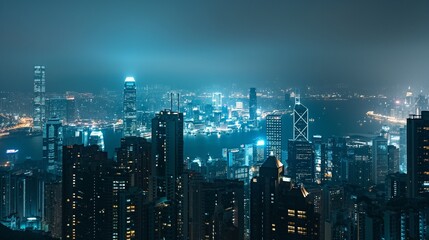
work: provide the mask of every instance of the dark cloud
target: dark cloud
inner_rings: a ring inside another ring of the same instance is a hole
[[[0,88],[4,89],[32,91],[32,65],[45,64],[47,68],[48,91],[79,90],[94,90],[104,87],[112,89],[120,86],[125,75],[135,75],[139,82],[191,85],[206,82],[219,84],[235,82],[239,84],[266,86],[268,82],[287,86],[314,85],[326,85],[341,83],[356,87],[381,89],[385,86],[425,85],[429,75],[429,3],[424,1],[236,1],[104,1],[0,1]]]

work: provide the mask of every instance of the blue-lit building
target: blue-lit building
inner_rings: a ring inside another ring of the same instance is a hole
[[[124,125],[124,135],[125,137],[130,136],[137,136],[137,121],[136,98],[136,83],[134,78],[132,77],[127,77],[125,80],[124,84],[123,103]]]
[[[272,152],[276,158],[282,161],[282,115],[278,114],[271,114],[266,116],[266,156],[269,156]]]
[[[34,92],[33,107],[34,111],[33,116],[33,130],[41,132],[42,131],[46,116],[45,93],[45,66],[34,66]]]
[[[249,95],[249,120],[254,121],[257,119],[257,101],[256,88],[250,88]]]
[[[57,175],[61,175],[62,156],[63,140],[63,134],[62,123],[59,118],[51,118],[46,122],[43,134],[43,161],[47,172]]]

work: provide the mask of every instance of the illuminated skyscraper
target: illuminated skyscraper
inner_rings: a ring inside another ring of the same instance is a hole
[[[315,181],[315,154],[313,144],[307,141],[299,141],[290,140],[288,143],[288,175],[290,175],[295,182],[300,183],[311,183]]]
[[[128,183],[131,187],[136,187],[142,190],[147,193],[149,188],[149,180],[151,168],[150,163],[151,153],[150,155],[151,148],[151,144],[143,138],[139,137],[127,137],[121,139],[121,146],[116,149],[117,159],[120,168],[125,170],[126,176]]]
[[[136,83],[133,77],[128,77],[125,79],[124,88],[124,101],[123,105],[124,121],[124,136],[136,136],[137,134],[137,121],[136,100]]]
[[[372,171],[373,169],[372,174],[373,182],[376,184],[383,184],[388,173],[388,150],[387,139],[384,138],[380,136],[379,136],[374,139],[373,138],[372,153],[372,164],[373,162]]]
[[[429,196],[429,111],[422,111],[420,115],[411,115],[407,120],[407,163],[408,185],[408,193],[410,197]]]
[[[63,137],[62,123],[61,123],[60,119],[56,118],[51,118],[46,122],[43,134],[43,161],[45,165],[47,172],[59,175],[61,174],[62,157]]]
[[[112,170],[111,166],[112,164],[107,157],[107,152],[102,152],[99,147],[94,145],[86,147],[82,145],[72,145],[63,148],[63,164],[62,187],[62,239],[112,239],[112,212],[113,198],[111,174]]]
[[[300,98],[298,95],[295,99],[295,103],[293,115],[293,129],[294,127],[293,136],[293,140],[298,141],[308,141],[308,111],[307,107],[306,107],[300,102]]]
[[[256,89],[254,88],[250,88],[249,97],[249,119],[252,120],[256,120],[257,116],[257,112],[256,114],[257,108],[257,102]]]
[[[250,240],[269,239],[319,239],[319,214],[315,212],[314,203],[310,202],[309,192],[302,186],[294,186],[291,179],[283,176],[283,165],[273,156],[269,156],[260,168],[259,176],[252,178],[250,185],[251,186],[250,231]]]
[[[34,66],[34,93],[33,106],[34,110],[33,119],[33,129],[36,131],[42,131],[44,122],[45,122],[45,113],[46,109],[45,104],[45,66]]]
[[[66,100],[67,100],[66,120],[67,124],[69,124],[75,121],[76,121],[77,117],[76,106],[75,98],[72,96],[67,96]]]
[[[278,160],[282,161],[282,116],[279,114],[271,114],[266,116],[266,150],[266,156],[269,156],[272,151],[274,155]]]
[[[222,93],[216,92],[217,93],[213,93],[212,99],[212,103],[214,110],[221,110],[222,108]]]
[[[93,130],[89,136],[88,143],[90,145],[98,145],[100,147],[101,151],[104,151],[105,148],[104,141],[103,133],[102,132],[98,130]]]
[[[250,185],[251,192],[250,201],[250,240],[269,239],[276,239],[276,218],[277,214],[276,204],[279,184],[283,181],[283,165],[276,157],[271,155],[266,160],[261,166],[259,170],[259,176],[252,178]]]
[[[182,175],[184,166],[183,149],[183,114],[169,110],[165,110],[158,113],[152,120],[152,177],[150,181],[149,196],[149,200],[156,204],[151,221],[156,225],[151,239],[183,239],[183,219],[182,208],[183,200]]]

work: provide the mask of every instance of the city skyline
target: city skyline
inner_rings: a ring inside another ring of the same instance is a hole
[[[429,239],[429,70],[429,2],[419,1],[408,2],[383,0],[351,2],[336,0],[320,1],[187,1],[179,2],[117,1],[29,2],[0,1],[0,187],[0,239],[93,240],[101,239],[124,240],[236,240],[282,239],[308,240]]]

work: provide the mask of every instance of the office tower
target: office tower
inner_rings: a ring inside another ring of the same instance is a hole
[[[112,164],[107,158],[107,153],[100,150],[99,146],[95,145],[86,147],[82,145],[64,146],[63,152],[62,201],[62,239],[112,239],[112,183],[109,179]]]
[[[66,104],[66,120],[67,124],[69,124],[74,122],[77,120],[77,116],[76,103],[75,98],[72,96],[67,96],[66,99],[67,103]]]
[[[315,182],[320,183],[324,181],[325,179],[327,166],[325,145],[322,140],[322,136],[318,135],[314,135],[316,136],[313,136],[314,158],[315,170]]]
[[[308,110],[300,101],[300,97],[298,96],[296,97],[295,98],[295,104],[293,114],[293,126],[294,130],[293,133],[293,140],[298,141],[309,141],[308,122]]]
[[[420,115],[411,115],[407,120],[407,163],[408,187],[409,197],[415,198],[421,196],[427,196],[429,192],[429,140],[429,111],[422,111]]]
[[[387,174],[385,186],[386,188],[386,200],[389,200],[395,198],[405,198],[407,195],[407,174],[399,173],[397,173]]]
[[[93,130],[90,134],[88,140],[88,145],[98,145],[100,147],[101,151],[104,151],[105,147],[104,142],[104,137],[102,131],[97,130]]]
[[[282,116],[279,114],[271,114],[266,116],[266,156],[269,156],[273,151],[274,156],[281,161],[282,161]]]
[[[33,119],[33,129],[40,132],[42,131],[44,122],[45,120],[45,110],[46,112],[45,103],[45,66],[34,66],[34,93],[33,106],[34,110]]]
[[[125,79],[124,88],[124,100],[123,104],[124,122],[124,135],[125,137],[130,136],[136,136],[137,134],[137,122],[136,99],[136,83],[134,78],[132,77],[128,77]]]
[[[258,163],[263,163],[265,156],[265,141],[261,139],[258,139],[255,144],[253,144],[254,149],[253,150],[254,155],[253,157],[253,161],[255,161],[251,164]]]
[[[183,151],[183,114],[169,110],[165,110],[158,113],[152,120],[152,159],[151,168],[152,176],[150,180],[149,200],[155,203],[154,221],[154,239],[179,239],[183,238],[182,228],[183,224],[182,204],[183,200],[182,175],[184,166]]]
[[[145,239],[144,231],[147,231],[147,229],[143,227],[143,217],[147,217],[143,215],[143,203],[145,199],[145,195],[143,193],[140,189],[131,187],[129,190],[119,193],[119,199],[118,206],[120,206],[119,210],[118,219],[118,240],[134,240]]]
[[[244,240],[244,189],[243,182],[236,180],[215,180],[212,182],[205,182],[202,177],[190,176],[188,182],[184,184],[185,188],[185,229],[187,226],[188,231],[187,235],[189,240],[212,239],[231,239]],[[195,176],[195,173],[190,174]]]
[[[400,171],[403,173],[407,173],[407,136],[406,125],[403,127],[399,128],[400,138],[399,150],[400,156]]]
[[[250,88],[249,97],[249,119],[255,121],[257,117],[257,100],[256,89],[254,88]]]
[[[214,93],[213,92],[212,99],[212,105],[214,110],[221,110],[222,108],[222,93],[218,92]]]
[[[406,93],[405,98],[405,105],[408,107],[410,107],[414,105],[414,100],[413,93],[410,86],[409,86]]]
[[[120,147],[116,149],[117,159],[119,169],[123,169],[127,179],[129,187],[136,187],[146,192],[150,191],[149,190],[149,180],[151,168],[150,160],[151,156],[151,145],[146,139],[139,137],[126,137],[121,139],[121,143]]]
[[[313,203],[310,200],[309,194],[303,186],[292,186],[284,183],[279,185],[279,192],[277,198],[278,205],[276,211],[277,223],[273,227],[276,231],[276,239],[303,239],[307,240],[314,239],[319,239],[320,231],[320,219],[319,214],[315,212]]]
[[[429,215],[429,208],[426,199],[421,199],[400,198],[398,199],[391,199],[385,206],[383,210],[384,239],[429,239],[429,233],[427,227],[427,223]]]
[[[373,182],[376,184],[383,184],[388,173],[388,158],[387,139],[386,139],[381,136],[377,136],[379,137],[374,138],[372,144],[372,174]]]
[[[44,201],[45,207],[45,214],[44,223],[46,226],[48,231],[53,238],[61,238],[62,228],[62,183],[60,182],[45,183],[45,203]]]
[[[309,192],[302,186],[294,186],[290,178],[282,177],[283,169],[283,165],[274,156],[270,156],[260,168],[260,175],[251,180],[250,240],[263,239],[318,239],[320,229],[319,224],[320,219],[319,214],[315,212],[314,204],[311,200]]]
[[[41,220],[44,219],[44,188],[45,182],[42,176],[36,172],[30,171],[19,171],[12,173],[6,173],[1,175],[0,187],[2,196],[0,199],[0,213],[2,218],[14,218],[18,220],[13,222],[8,227],[15,230],[25,230],[26,227],[35,229],[36,230],[41,230]],[[6,224],[6,221],[1,223]]]
[[[299,183],[310,183],[314,182],[315,178],[315,165],[314,161],[315,161],[314,149],[312,143],[305,141],[298,141],[290,140],[288,144],[288,166],[287,170],[288,175],[292,178],[294,182]]]
[[[325,228],[321,230],[324,234],[322,239],[348,239],[344,236],[347,235],[347,230],[348,225],[343,222],[346,217],[343,213],[348,211],[344,209],[346,200],[345,194],[344,187],[340,186],[328,185],[324,185],[322,192],[322,197],[321,203],[323,204],[320,210],[321,214],[321,225]]]
[[[43,134],[43,161],[47,172],[58,175],[61,175],[61,171],[63,143],[63,135],[62,124],[59,118],[51,118],[46,122]]]
[[[271,155],[266,160],[259,169],[259,176],[252,178],[250,185],[250,191],[251,195],[250,200],[250,240],[271,239],[276,239],[276,218],[278,214],[276,206],[277,206],[277,199],[278,187],[281,181],[283,181],[283,165],[275,156]]]
[[[61,97],[54,97],[52,98],[47,98],[46,101],[46,117],[47,119],[55,117],[55,118],[59,118],[60,120],[64,122],[66,121],[67,109],[67,101],[65,98]]]
[[[399,152],[399,148],[398,148],[393,145],[388,145],[387,149],[388,153],[388,174],[395,173],[399,172],[399,157],[400,159]]]
[[[340,183],[347,180],[347,142],[346,138],[336,138],[332,137],[328,138],[328,142],[326,147],[327,151],[327,157],[328,165],[331,165],[330,169],[332,174],[331,177],[332,182]]]
[[[356,185],[362,187],[369,187],[372,183],[372,172],[371,168],[372,164],[371,159],[371,150],[369,146],[366,145],[354,148],[353,149],[353,156],[349,163],[349,168],[348,183]]]

